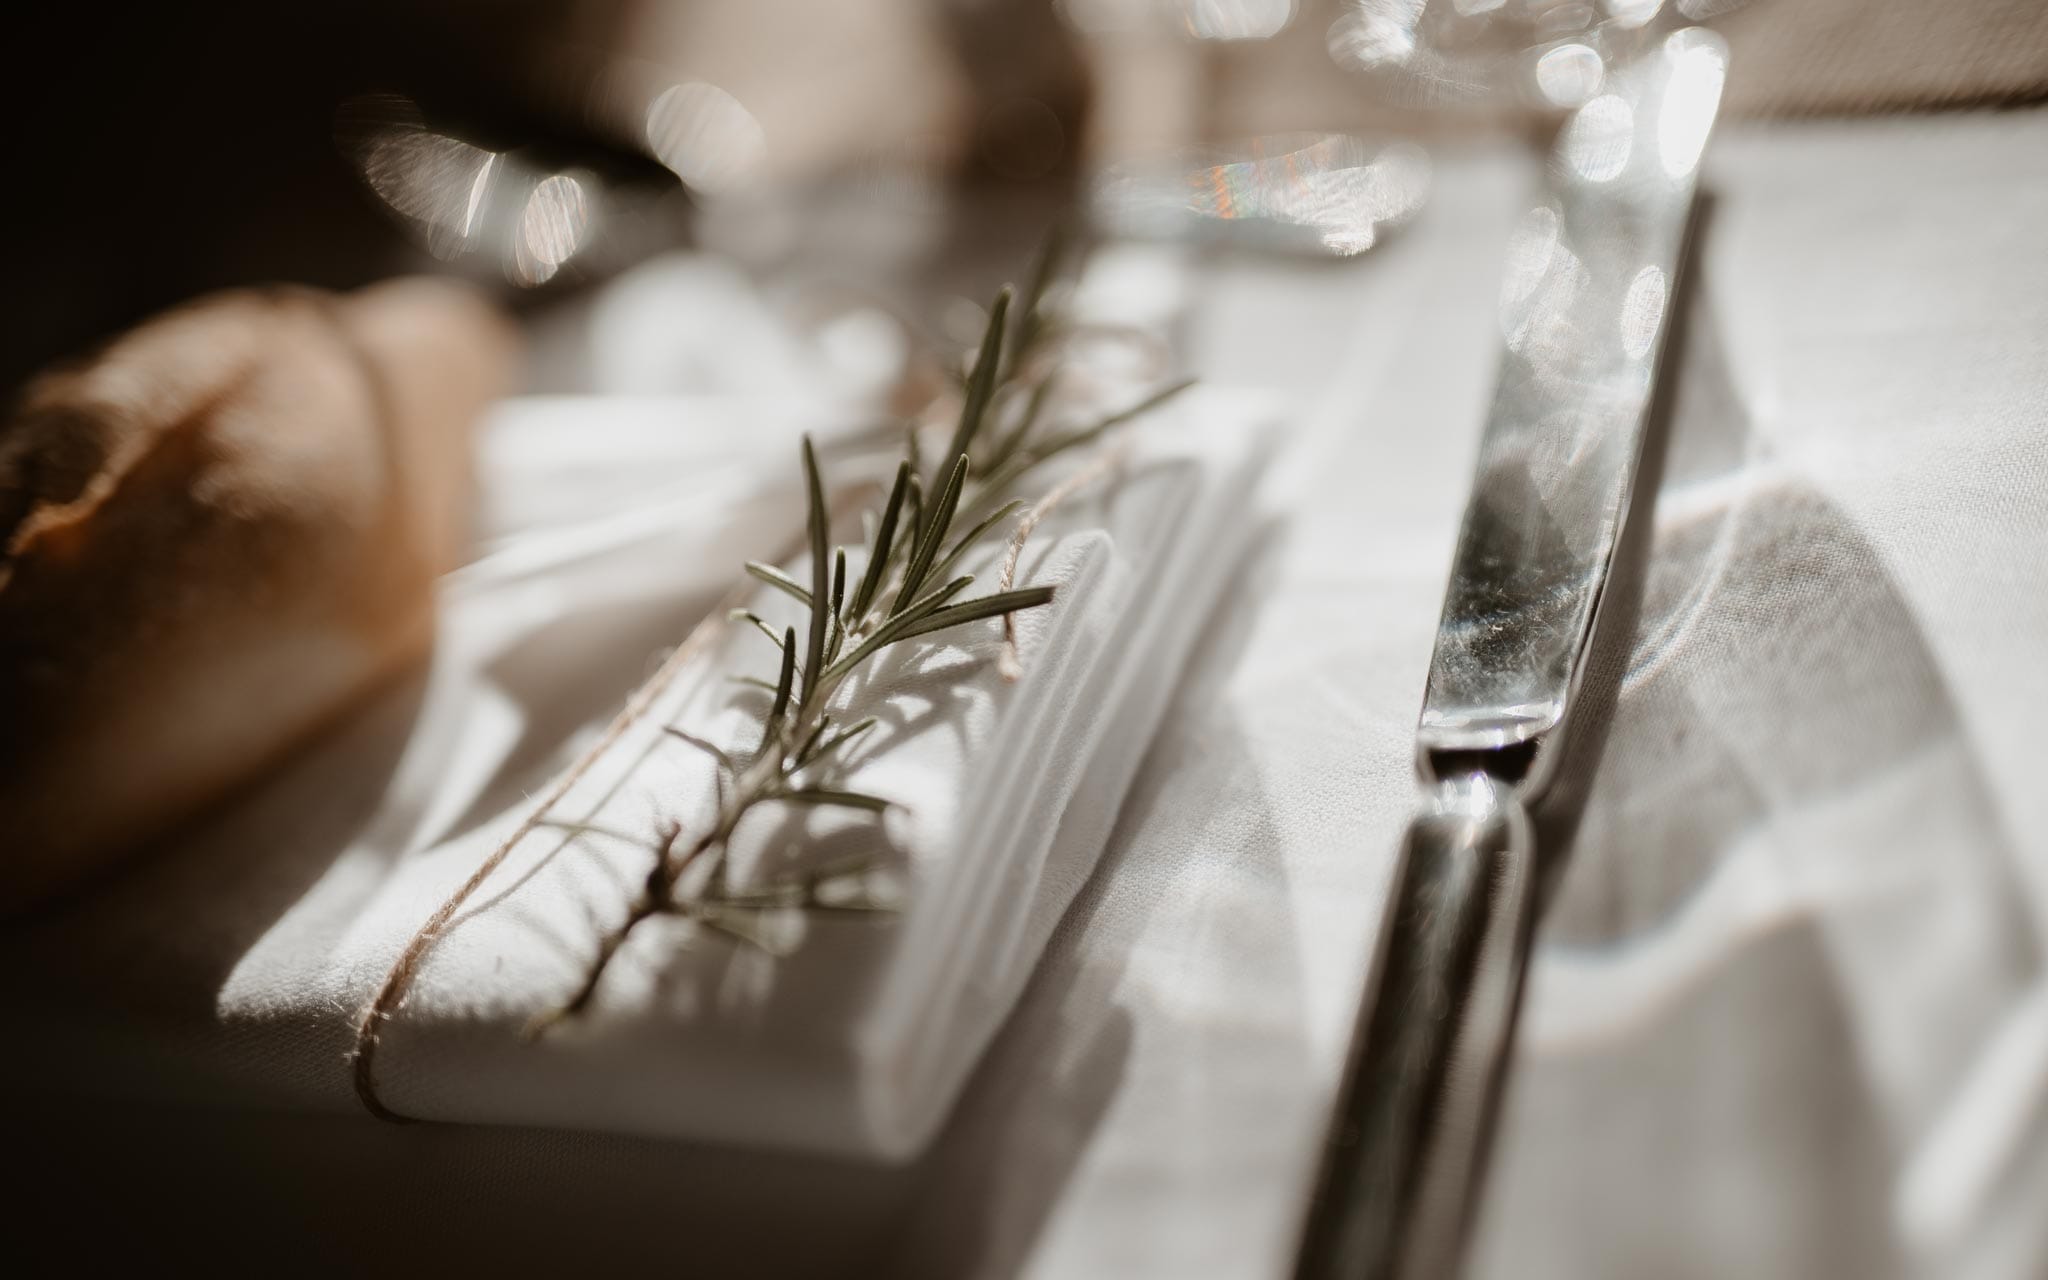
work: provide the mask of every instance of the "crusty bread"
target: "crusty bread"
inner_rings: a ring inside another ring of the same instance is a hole
[[[414,279],[340,297],[299,290],[236,292],[205,299],[148,322],[79,367],[43,377],[0,430],[0,912],[18,909],[72,885],[253,777],[420,653],[431,635],[433,581],[460,553],[469,515],[471,419],[508,382],[513,348],[508,326],[481,301],[455,286]]]

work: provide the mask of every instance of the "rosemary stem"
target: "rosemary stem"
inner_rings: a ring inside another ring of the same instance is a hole
[[[593,999],[610,964],[633,929],[664,909],[664,904],[644,893],[633,904],[624,920],[600,940],[597,951],[581,984],[568,1001],[534,1018],[525,1028],[524,1037],[530,1040],[539,1038],[558,1024],[582,1014]]]
[[[604,973],[627,937],[636,926],[659,912],[661,907],[646,897],[636,901],[625,920],[601,940],[589,972],[577,991],[562,1007],[558,1017],[572,1017],[581,1014],[593,998]]]

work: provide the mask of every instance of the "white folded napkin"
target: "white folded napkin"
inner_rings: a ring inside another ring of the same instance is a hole
[[[991,620],[895,647],[848,687],[848,717],[877,713],[883,721],[855,753],[844,784],[899,803],[886,817],[762,805],[735,835],[735,869],[778,858],[821,859],[885,847],[900,912],[858,917],[773,913],[750,922],[769,949],[669,918],[636,929],[585,1016],[527,1044],[521,1025],[569,997],[645,877],[660,823],[702,824],[714,803],[710,759],[663,732],[671,724],[739,748],[759,726],[755,697],[725,677],[774,674],[775,650],[752,628],[733,627],[689,665],[551,810],[553,818],[614,834],[543,826],[520,841],[434,949],[380,1043],[375,1072],[384,1103],[414,1117],[600,1129],[903,1158],[927,1141],[1019,992],[1053,927],[1092,867],[1187,655],[1258,521],[1249,510],[1272,415],[1265,402],[1199,389],[1130,428],[1124,464],[1067,500],[1040,525],[1018,564],[1017,585],[1055,584],[1054,603],[1016,616],[1023,678],[1007,684],[995,668],[1002,628]],[[354,1107],[345,1055],[355,1019],[410,937],[522,820],[692,617],[797,520],[797,418],[753,403],[556,398],[506,407],[485,455],[487,554],[450,578],[439,649],[409,726],[402,707],[274,782],[163,865],[150,867],[50,937],[73,955],[175,958],[177,928],[238,939],[180,977],[153,963],[154,983],[213,983],[211,1025],[135,1043],[121,1089],[156,1092],[172,1080],[291,1106]],[[693,486],[627,480],[592,518],[570,521],[537,481],[561,471],[568,422],[584,468],[611,450],[632,477],[662,453]],[[396,727],[406,746],[366,819],[320,798],[355,788]],[[294,896],[254,869],[306,839],[316,851],[312,883]],[[990,538],[967,595],[991,591],[1003,541]],[[755,608],[777,620],[784,600],[765,589]]]

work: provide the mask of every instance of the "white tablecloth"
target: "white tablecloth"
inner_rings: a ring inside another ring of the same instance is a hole
[[[2035,725],[2048,681],[2048,113],[2034,112],[1731,131],[1716,144],[1708,228],[1639,619],[1596,781],[1542,925],[1473,1262],[1485,1276],[2041,1275],[2048,1258],[2048,993],[2039,949],[2048,915],[2048,795]],[[1189,362],[1212,381],[1275,385],[1298,398],[1311,438],[1291,464],[1294,515],[1243,568],[1258,604],[1216,620],[1091,879],[935,1150],[914,1168],[888,1172],[628,1139],[494,1129],[380,1128],[363,1119],[70,1104],[48,1106],[52,1190],[148,1206],[196,1244],[256,1250],[280,1228],[322,1232],[322,1262],[593,1261],[634,1257],[788,1274],[1264,1277],[1283,1273],[1395,842],[1412,799],[1410,734],[1494,358],[1493,304],[1508,228],[1531,175],[1519,158],[1447,161],[1433,210],[1383,250],[1353,264],[1228,261],[1203,267],[1190,288]]]
[[[1704,254],[1638,629],[1600,773],[1539,941],[1476,1258],[1479,1274],[1507,1276],[2037,1274],[2048,1267],[2048,1016],[2038,945],[2048,908],[2048,806],[2034,717],[2048,687],[2048,227],[2048,117],[2032,114],[1738,131],[1720,142]],[[1284,1254],[1310,1143],[1338,1061],[1361,953],[1409,788],[1410,728],[1492,358],[1488,321],[1504,227],[1445,218],[1351,281],[1235,271],[1206,291],[1197,361],[1218,374],[1271,358],[1272,315],[1291,307],[1301,329],[1346,333],[1279,377],[1339,371],[1316,411],[1334,444],[1276,561],[1266,607],[1218,631],[1211,694],[1191,694],[1156,750],[1095,902],[1085,902],[1017,1032],[1090,1023],[1130,1045],[1031,1249],[1042,1274],[1273,1274]]]

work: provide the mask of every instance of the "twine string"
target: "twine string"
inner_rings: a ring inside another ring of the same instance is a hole
[[[409,939],[358,1020],[349,1057],[354,1095],[371,1116],[400,1124],[415,1119],[392,1109],[381,1097],[374,1069],[384,1028],[410,992],[429,954],[448,932],[458,912],[484,886],[523,840],[546,822],[556,805],[659,699],[685,667],[726,630],[728,610],[743,606],[757,590],[750,579],[743,579],[719,601],[657,669],[635,691],[599,737],[563,773],[511,834],[487,855],[468,878],[434,912]],[[860,482],[837,492],[829,505],[835,516],[874,490],[872,482]],[[800,542],[792,542],[776,559],[787,560],[800,549]]]
[[[383,1028],[410,991],[428,955],[447,932],[456,913],[478,892],[523,840],[542,825],[557,804],[651,707],[686,665],[725,629],[725,611],[742,604],[752,593],[745,585],[734,588],[635,692],[594,743],[567,770],[507,838],[495,848],[409,939],[358,1021],[351,1057],[353,1091],[369,1114],[386,1121],[407,1122],[413,1119],[390,1108],[380,1097],[374,1066]]]

